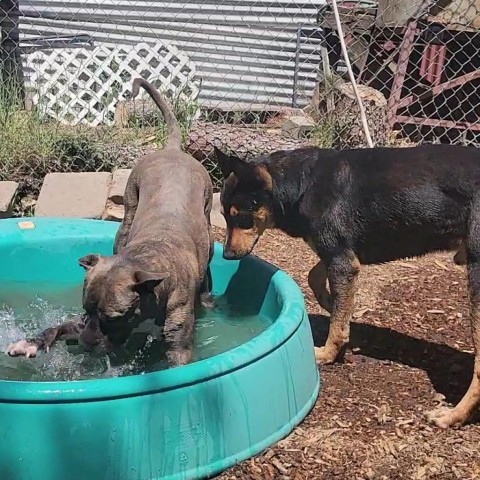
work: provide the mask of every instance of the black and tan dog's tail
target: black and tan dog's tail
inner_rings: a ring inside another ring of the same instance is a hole
[[[179,127],[172,109],[168,102],[166,100],[149,82],[142,78],[136,78],[133,83],[132,92],[132,99],[136,98],[141,86],[147,92],[163,114],[167,128],[167,137],[166,146],[181,149],[181,133]]]

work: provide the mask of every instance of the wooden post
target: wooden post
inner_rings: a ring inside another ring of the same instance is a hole
[[[322,65],[324,77],[324,84],[329,91],[324,92],[326,96],[327,116],[333,113],[335,109],[335,105],[333,88],[332,81],[333,78],[330,64],[328,54],[328,49],[324,46],[320,47],[322,61]]]
[[[402,90],[409,62],[410,56],[413,46],[416,34],[417,21],[410,21],[406,29],[400,48],[396,72],[394,76],[393,83],[387,105],[387,117],[386,121],[387,125],[387,132],[391,131],[396,122],[396,118],[398,106],[401,99]]]
[[[19,42],[19,19],[20,13],[18,0],[0,0],[0,84],[1,94],[3,101],[8,100],[9,103],[20,103],[23,107],[25,99],[23,70]]]

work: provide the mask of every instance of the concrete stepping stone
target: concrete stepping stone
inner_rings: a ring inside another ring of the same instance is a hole
[[[100,219],[105,209],[107,199],[112,176],[107,172],[86,172],[84,173],[50,173],[45,177],[35,209],[35,216],[67,217]]]
[[[212,209],[210,217],[212,225],[218,227],[222,228],[226,228],[226,223],[224,218],[221,212],[220,193],[214,193],[213,198]]]
[[[18,188],[18,183],[11,181],[0,181],[0,218],[9,218],[12,214],[15,198]]]
[[[118,169],[113,174],[105,209],[102,215],[102,219],[118,221],[122,221],[124,216],[124,194],[127,182],[131,172],[131,169]]]

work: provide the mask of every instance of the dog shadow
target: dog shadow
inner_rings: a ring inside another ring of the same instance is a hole
[[[463,352],[444,344],[440,344],[412,337],[388,328],[351,322],[350,348],[358,348],[361,355],[377,360],[397,362],[407,366],[420,369],[426,372],[436,392],[444,395],[447,402],[455,404],[460,400],[470,384],[473,370],[474,358],[472,354]],[[325,343],[328,333],[329,318],[321,315],[309,315],[315,346],[321,346]]]

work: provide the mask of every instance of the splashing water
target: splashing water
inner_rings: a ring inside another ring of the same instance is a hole
[[[0,284],[0,379],[5,380],[43,381],[74,380],[122,376],[149,372],[165,368],[160,330],[151,322],[145,322],[137,329],[129,340],[122,358],[113,358],[106,355],[99,357],[86,352],[78,345],[68,345],[64,342],[57,342],[48,353],[39,352],[36,358],[10,357],[4,352],[10,343],[33,336],[42,330],[66,321],[74,314],[81,313],[81,285],[67,288],[63,285],[4,284]],[[262,332],[273,322],[270,318],[260,315],[249,315],[237,307],[233,308],[223,297],[218,297],[216,308],[209,310],[203,309],[199,311],[196,323],[194,346],[194,362],[226,351],[244,343]]]

